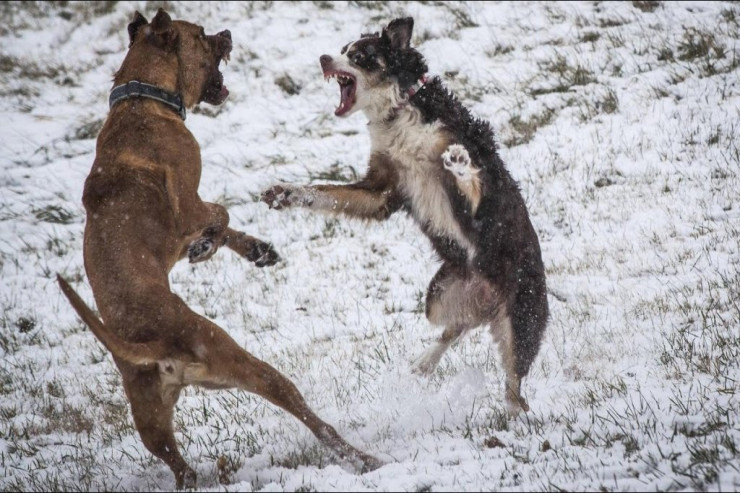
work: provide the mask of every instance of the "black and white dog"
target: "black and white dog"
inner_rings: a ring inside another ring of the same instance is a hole
[[[402,18],[391,21],[381,34],[368,34],[345,46],[338,57],[324,55],[319,58],[325,79],[337,78],[341,97],[334,114],[343,118],[361,109],[368,118],[372,145],[366,177],[353,184],[304,186],[276,185],[262,193],[262,200],[275,210],[294,205],[368,219],[384,220],[399,209],[410,213],[430,240],[443,263],[429,285],[426,300],[426,316],[431,323],[445,328],[437,343],[414,362],[414,370],[427,375],[434,370],[445,350],[467,330],[489,324],[494,339],[498,342],[506,374],[505,400],[511,413],[530,409],[520,393],[521,379],[526,376],[538,352],[548,318],[545,276],[538,239],[519,189],[499,157],[489,123],[473,117],[443,85],[438,77],[426,79],[427,65],[422,55],[410,45],[414,19]]]

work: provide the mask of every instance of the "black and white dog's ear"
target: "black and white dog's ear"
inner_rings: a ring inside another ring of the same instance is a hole
[[[387,27],[383,29],[382,38],[386,38],[390,45],[391,49],[397,50],[409,48],[413,29],[414,21],[412,17],[405,17],[396,19],[390,22]]]

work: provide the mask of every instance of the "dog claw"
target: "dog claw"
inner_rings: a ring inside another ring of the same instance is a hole
[[[272,266],[282,259],[270,243],[260,242],[253,246],[247,257],[248,260],[254,262],[257,267]]]
[[[448,147],[441,157],[442,157],[444,168],[451,172],[458,180],[465,181],[472,180],[474,176],[478,173],[477,169],[473,168],[471,160],[468,151],[462,145],[454,144]]]
[[[262,193],[261,197],[261,201],[265,202],[269,207],[269,208],[279,210],[292,204],[289,197],[293,191],[278,185],[276,185]]]

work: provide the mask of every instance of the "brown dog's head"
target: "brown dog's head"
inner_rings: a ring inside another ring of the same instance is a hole
[[[154,85],[166,90],[181,94],[186,107],[191,108],[200,102],[204,102],[215,105],[222,104],[230,92],[223,83],[223,76],[219,70],[221,60],[228,61],[232,45],[230,31],[226,30],[214,35],[206,35],[203,27],[181,20],[173,21],[161,7],[151,23],[137,11],[132,22],[128,26],[130,41],[129,50],[123,63],[114,78],[114,85],[119,85],[134,80]]]
[[[422,55],[410,45],[414,22],[412,17],[394,19],[383,29],[381,34],[365,34],[359,39],[344,46],[339,56],[321,55],[320,62],[325,79],[336,78],[340,87],[340,103],[334,113],[338,116],[347,116],[358,110],[364,111],[371,121],[384,115],[406,97],[406,91],[426,73],[427,66]]]

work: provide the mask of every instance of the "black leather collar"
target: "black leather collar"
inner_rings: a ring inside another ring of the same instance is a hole
[[[180,94],[173,94],[155,86],[137,81],[132,81],[113,88],[110,94],[109,101],[109,107],[111,108],[117,103],[123,100],[133,97],[145,97],[159,101],[170,107],[178,113],[182,120],[186,120],[186,110]]]

